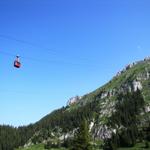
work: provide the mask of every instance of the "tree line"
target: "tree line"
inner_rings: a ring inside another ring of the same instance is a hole
[[[34,124],[29,125],[16,128],[11,126],[7,126],[1,125],[0,128],[0,150],[13,150],[13,149],[23,145],[31,138],[33,143],[39,143],[46,139],[50,138],[51,134],[51,131],[55,131],[57,133],[58,127],[62,129],[61,133],[66,133],[75,129],[81,129],[75,135],[74,139],[68,140],[70,139],[64,141],[63,146],[70,148],[73,144],[71,143],[76,143],[76,145],[80,145],[82,148],[82,142],[88,141],[87,143],[93,140],[87,131],[88,129],[88,125],[95,117],[95,119],[99,117],[99,112],[101,108],[99,106],[100,102],[100,98],[96,95],[93,99],[93,101],[82,106],[73,109],[67,106],[57,110],[53,111],[53,112]],[[117,102],[115,106],[115,111],[109,119],[107,125],[111,128],[115,128],[117,133],[114,133],[110,139],[105,139],[103,145],[100,146],[104,149],[113,150],[118,147],[127,146],[132,146],[136,143],[137,139],[140,140],[150,141],[150,125],[148,121],[141,126],[141,119],[140,121],[141,112],[144,111],[144,107],[145,103],[141,93],[138,89],[136,92],[130,93],[121,93],[117,95]],[[45,145],[47,146],[56,146],[61,145],[58,140],[58,144],[54,145],[50,142]],[[86,120],[83,124],[83,120]],[[84,137],[84,140],[80,140]],[[40,133],[36,135],[35,133]]]

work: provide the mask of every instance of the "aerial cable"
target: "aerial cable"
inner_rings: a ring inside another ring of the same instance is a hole
[[[87,67],[92,68],[95,69],[93,68],[98,69],[96,68],[101,66],[99,66],[94,64],[88,63],[77,63],[66,61],[59,60],[55,60],[41,59],[33,57],[27,56],[22,56],[21,54],[20,58],[25,60],[32,61],[36,62],[41,63],[41,62],[46,64],[49,63],[58,64],[62,65],[62,64],[74,66],[89,66]],[[0,50],[0,54],[7,56],[9,56],[15,58],[16,56],[16,54],[11,53]],[[109,71],[111,69],[109,68],[105,68],[105,70]]]
[[[47,48],[38,44],[24,40],[22,40],[15,38],[11,36],[5,35],[0,34],[0,37],[4,39],[11,40],[21,43],[29,45],[37,48],[41,48],[48,51],[48,52],[52,52],[52,53],[56,54],[56,52],[52,50],[55,48]]]
[[[39,48],[48,52],[51,52],[52,55],[56,55],[59,53],[53,50],[56,48],[46,48],[46,47],[35,43],[20,39],[18,39],[14,37],[6,35],[0,34],[0,36],[1,38],[9,40],[14,41],[28,45],[38,48]],[[81,58],[80,56],[80,59],[88,61],[90,61],[89,58]]]
[[[91,68],[96,68],[101,66],[99,66],[94,64],[88,63],[77,63],[66,61],[59,60],[55,60],[41,59],[33,57],[27,56],[22,56],[21,54],[20,58],[25,60],[32,61],[40,63],[42,62],[43,63],[47,63],[45,64],[49,63],[58,64],[62,65],[63,64],[75,66],[87,66]],[[0,54],[7,56],[9,56],[15,58],[16,56],[16,54],[8,52],[7,52],[0,50]],[[107,68],[104,69],[106,70],[110,70],[110,68],[105,69]]]
[[[31,61],[35,61],[41,63],[41,62],[44,63],[50,63],[61,64],[72,65],[77,66],[86,65],[87,66],[88,65],[89,67],[89,64],[85,64],[77,63],[70,62],[59,60],[51,60],[41,59],[33,57],[24,56],[20,56],[22,60],[23,59],[30,60]],[[5,52],[0,50],[0,53],[3,55],[11,56],[12,57],[16,57],[16,55],[12,53]],[[91,66],[93,66],[92,64]]]

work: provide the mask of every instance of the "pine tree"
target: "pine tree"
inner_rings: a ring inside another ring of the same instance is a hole
[[[88,125],[86,120],[84,118],[83,120],[80,125],[80,126],[75,135],[75,138],[73,144],[72,150],[92,150],[92,147],[90,143],[90,135]]]

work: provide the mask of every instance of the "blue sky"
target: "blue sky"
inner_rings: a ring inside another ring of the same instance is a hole
[[[150,3],[148,0],[76,0],[20,0],[1,0],[0,3],[0,81],[0,101],[1,105],[0,114],[0,124],[8,124],[17,126],[36,122],[51,111],[66,105],[67,100],[71,97],[77,95],[83,95],[94,90],[107,82],[121,69],[127,64],[134,61],[142,59],[150,54],[150,46],[149,42],[150,36],[150,11],[149,7]],[[17,54],[21,56],[22,67],[18,69],[13,68],[13,62]]]

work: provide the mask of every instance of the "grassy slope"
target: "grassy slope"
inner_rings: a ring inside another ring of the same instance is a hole
[[[150,150],[150,147],[149,148],[145,148],[144,149],[145,145],[144,143],[137,143],[134,147],[130,148],[120,148],[117,150]],[[150,145],[150,143],[148,144]]]
[[[37,144],[39,145],[34,145],[27,148],[21,148],[15,150],[45,150],[44,147],[44,145],[42,144]],[[56,149],[58,148],[53,149],[55,148],[51,149],[48,150],[52,150],[68,150],[63,148]]]
[[[96,95],[97,96],[101,91],[108,91],[115,88],[119,89],[123,84],[128,82],[128,83],[136,79],[139,74],[140,72],[140,74],[145,72],[145,67],[149,72],[150,70],[150,61],[141,61],[141,62],[135,65],[131,68],[122,73],[119,77],[115,77],[110,81],[101,87],[92,92],[88,94],[84,95],[80,102],[84,102],[83,103],[92,101]],[[148,80],[142,83],[144,85],[144,89],[142,91],[145,96],[145,101],[149,101],[150,96],[149,87],[148,87],[150,83],[150,81]]]
[[[150,148],[144,148],[145,144],[143,143],[137,143],[134,147],[126,148],[119,148],[116,150],[150,150]],[[45,150],[44,147],[44,145],[42,144],[37,144],[39,145],[34,145],[28,148],[24,148],[16,149],[17,150]],[[48,149],[51,150],[67,150],[69,149],[59,148],[60,149],[57,148],[55,149]],[[149,145],[150,147],[150,143],[149,141]],[[101,150],[103,149],[98,149]]]
[[[30,148],[21,148],[15,150],[44,150],[44,145],[42,144],[37,144],[39,145],[35,145],[28,147]]]

